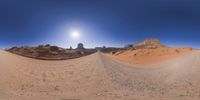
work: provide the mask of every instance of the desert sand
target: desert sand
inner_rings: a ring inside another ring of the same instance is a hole
[[[200,100],[200,51],[194,51],[186,54],[178,59],[175,59],[161,64],[155,65],[155,68],[148,68],[146,69],[137,67],[137,64],[131,64],[114,58],[100,52],[90,55],[75,59],[66,60],[60,61],[52,61],[38,60],[24,57],[3,51],[0,51],[0,100]]]
[[[153,66],[154,68],[154,65],[165,63],[172,60],[172,61],[176,59],[180,58],[188,54],[188,53],[192,53],[194,49],[186,47],[173,47],[175,48],[169,47],[157,47],[159,48],[150,49],[146,48],[134,50],[122,50],[113,54],[110,53],[111,57],[113,57],[122,61],[124,61],[131,64],[138,64],[138,66],[141,65],[140,67],[143,67],[148,66],[146,67]]]

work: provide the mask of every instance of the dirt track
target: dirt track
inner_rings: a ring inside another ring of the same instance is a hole
[[[142,69],[135,65],[130,65],[126,63],[113,59],[99,52],[94,54],[76,59],[69,60],[63,61],[51,61],[37,60],[23,57],[3,51],[0,51],[0,100],[200,100],[200,52],[196,51],[188,55],[183,58],[157,66],[157,68]]]

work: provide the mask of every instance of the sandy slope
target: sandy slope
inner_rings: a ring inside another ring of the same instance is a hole
[[[128,63],[135,63],[133,64],[143,65],[143,68],[146,64],[147,66],[161,63],[176,59],[184,56],[188,54],[189,53],[191,53],[194,49],[183,47],[169,48],[171,47],[157,47],[159,48],[151,49],[144,49],[130,50],[126,50],[120,51],[111,56],[112,57],[116,58],[122,61],[124,61]]]
[[[177,59],[173,61],[160,65],[159,64],[159,68],[149,69],[144,69],[136,68],[136,65],[130,65],[126,63],[113,59],[99,52],[94,54],[76,59],[69,60],[63,61],[45,61],[28,58],[23,57],[2,51],[0,51],[0,100],[199,100],[200,98],[200,52],[195,51],[195,52],[189,54],[181,59]]]

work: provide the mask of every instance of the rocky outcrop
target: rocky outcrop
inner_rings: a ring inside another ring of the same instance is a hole
[[[77,48],[78,49],[84,49],[84,47],[83,43],[78,43]]]
[[[165,46],[161,44],[159,39],[153,38],[150,38],[146,39],[137,43],[133,45],[133,48],[139,49],[146,48],[152,48],[152,49],[154,48],[161,47]]]
[[[127,44],[123,47],[127,49],[134,47],[133,46],[132,44],[131,44]]]
[[[28,57],[32,58],[48,60],[57,60],[68,59],[75,58],[83,56],[88,55],[95,52],[93,49],[93,51],[89,50],[89,51],[86,49],[84,49],[85,51],[76,50],[72,49],[67,49],[61,48],[57,46],[52,46],[48,44],[46,45],[41,45],[34,47],[25,46],[19,47],[13,47],[7,50],[8,51],[12,53]]]

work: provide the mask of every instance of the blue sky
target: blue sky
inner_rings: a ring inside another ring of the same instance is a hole
[[[47,43],[63,47],[67,47],[71,46],[75,47],[78,42],[83,42],[86,47],[104,46],[122,46],[128,43],[133,43],[137,41],[142,39],[155,37],[160,39],[162,43],[173,46],[186,46],[199,47],[200,39],[200,0],[28,0],[0,0],[0,48],[10,47],[16,45],[30,45],[47,44]],[[69,36],[70,30],[76,30],[80,32],[80,36],[79,39],[74,40]]]

